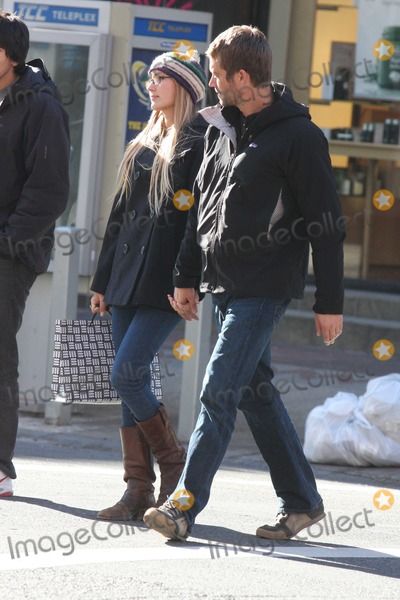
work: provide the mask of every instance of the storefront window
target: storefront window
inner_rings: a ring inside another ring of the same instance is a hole
[[[400,161],[400,0],[342,0],[338,2],[318,0],[316,16],[312,68],[308,81],[312,119],[325,131],[330,144],[330,150],[343,212],[347,219],[347,236],[345,244],[345,277],[375,281],[400,281],[400,173],[399,169]]]

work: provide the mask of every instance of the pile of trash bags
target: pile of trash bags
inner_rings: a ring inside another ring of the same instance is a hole
[[[400,374],[391,374],[369,380],[365,394],[359,397],[351,393],[339,392],[333,397],[327,399],[323,405],[315,407],[309,414],[306,421],[304,449],[306,457],[312,462],[318,463],[360,466],[400,466]]]

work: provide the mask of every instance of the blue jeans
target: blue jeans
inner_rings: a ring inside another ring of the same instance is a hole
[[[137,422],[149,419],[155,415],[159,408],[159,403],[151,389],[151,377],[150,366],[153,359],[165,340],[180,320],[179,316],[174,313],[144,306],[130,307],[122,307],[112,306],[112,324],[113,338],[116,354],[111,376],[111,382],[121,398],[122,406],[122,427],[135,426]]]
[[[288,305],[288,301],[282,302],[266,298],[254,298],[236,299],[224,293],[212,295],[219,328],[219,336],[207,368],[200,397],[201,408],[195,429],[190,439],[186,463],[175,491],[186,489],[193,494],[195,502],[192,508],[184,513],[191,527],[198,514],[207,504],[213,479],[223,459],[233,431],[238,407],[243,411],[257,445],[269,468],[271,477],[278,499],[278,511],[295,512],[307,512],[322,506],[322,500],[317,490],[314,475],[306,459],[299,439],[278,392],[271,382],[273,375],[270,352],[272,331]]]

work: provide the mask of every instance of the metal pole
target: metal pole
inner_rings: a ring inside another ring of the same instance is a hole
[[[55,323],[56,319],[76,319],[79,281],[79,245],[78,241],[79,229],[74,227],[57,227],[55,231],[55,254],[52,266],[53,272],[51,292],[50,314],[49,365],[49,379],[51,382],[51,371]],[[71,423],[71,405],[51,400],[45,405],[45,424],[63,425]]]
[[[369,270],[370,246],[371,229],[372,219],[372,198],[375,191],[374,187],[376,187],[378,162],[377,160],[368,160],[366,192],[364,214],[363,245],[362,263],[361,270],[361,275],[363,279],[367,279]]]
[[[193,357],[189,360],[184,362],[183,367],[178,429],[178,437],[184,441],[188,441],[193,430],[198,414],[200,406],[199,398],[203,379],[206,368],[211,352],[211,346],[212,304],[210,295],[208,293],[199,305],[199,320],[187,322],[185,328],[185,339],[189,340],[194,346],[195,350]]]

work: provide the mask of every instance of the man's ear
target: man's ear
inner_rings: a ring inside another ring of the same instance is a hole
[[[237,82],[242,84],[251,85],[251,81],[249,73],[243,69],[241,69],[235,74],[239,77],[237,77]]]

